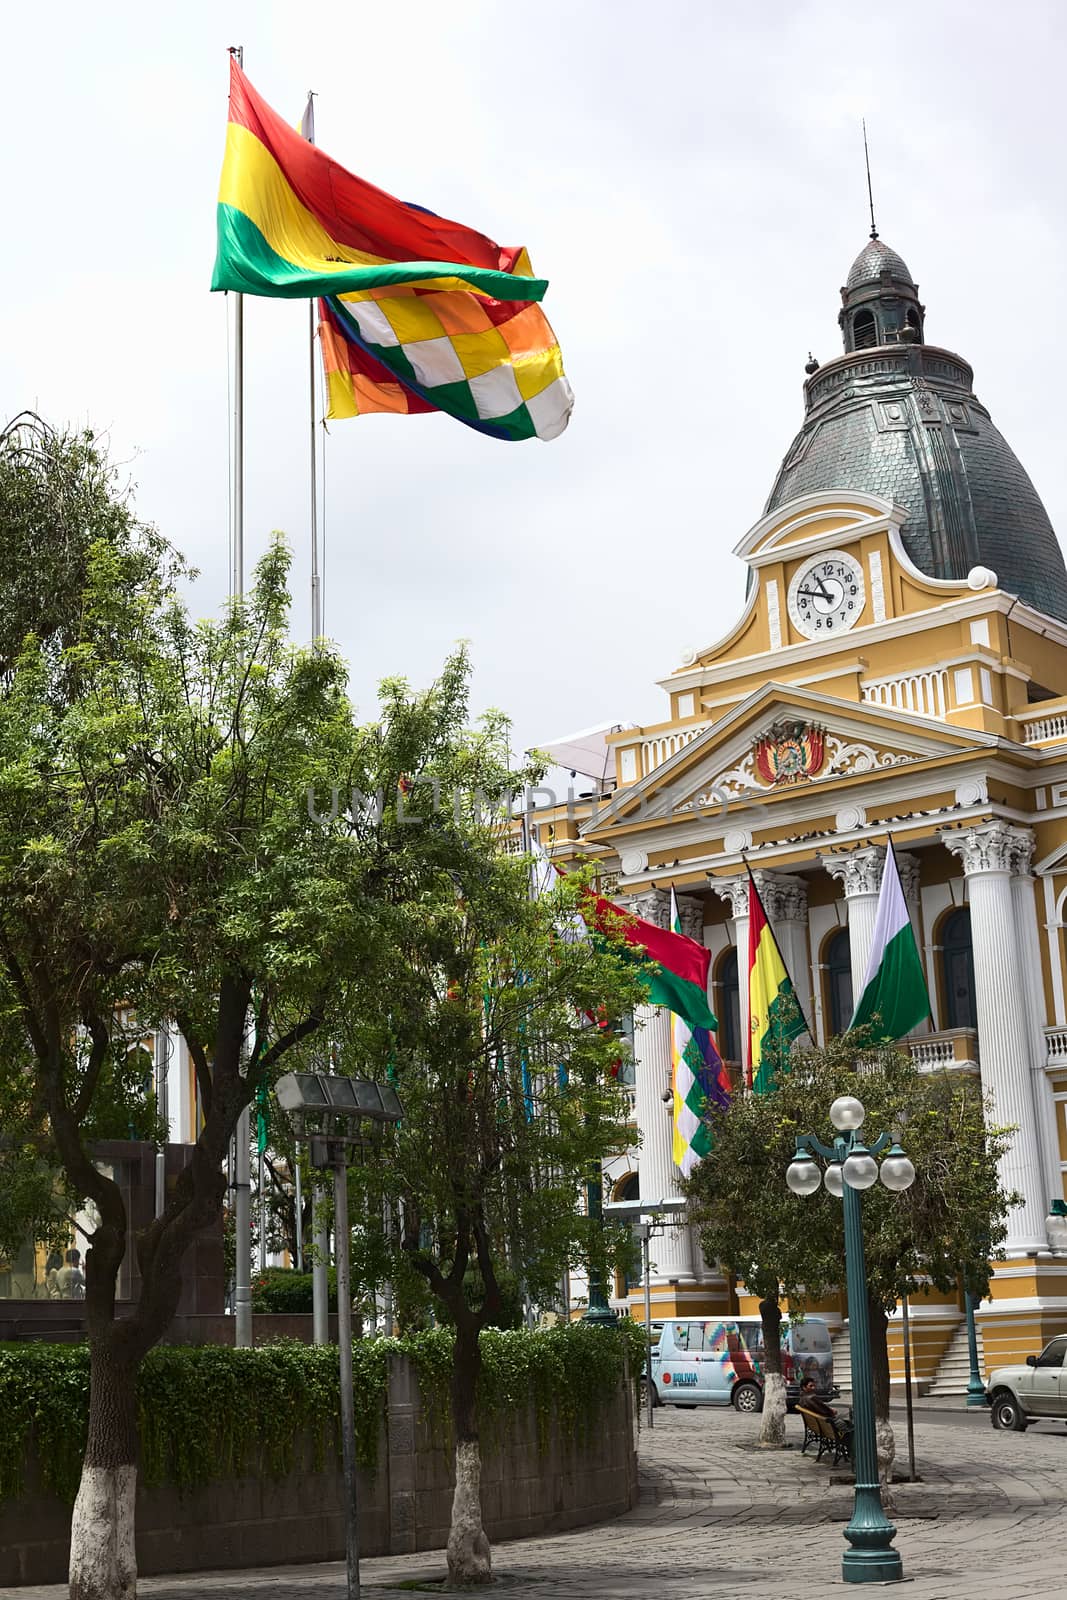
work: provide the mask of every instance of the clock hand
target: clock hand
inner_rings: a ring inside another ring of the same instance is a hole
[[[832,594],[820,585],[820,589],[816,591],[801,588],[797,590],[797,594],[814,599],[819,599],[832,602],[833,598]]]

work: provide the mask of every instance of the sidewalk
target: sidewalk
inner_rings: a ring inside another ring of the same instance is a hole
[[[727,1412],[662,1408],[652,1431],[640,1434],[642,1500],[636,1510],[611,1523],[552,1537],[502,1544],[493,1552],[498,1589],[522,1600],[718,1600],[825,1600],[828,1585],[841,1587],[842,1530],[851,1512],[852,1494],[844,1473],[800,1454],[802,1435],[797,1418],[789,1418],[790,1449],[774,1453],[757,1450],[758,1419]],[[981,1411],[953,1426],[916,1416],[916,1454],[921,1483],[897,1485],[896,1544],[903,1556],[907,1600],[1062,1600],[1067,1529],[1067,1427],[1045,1423],[1021,1435],[995,1432]],[[147,1600],[344,1600],[344,1566],[330,1565],[142,1579],[138,1592]],[[364,1600],[399,1600],[415,1582],[443,1579],[443,1553],[366,1560],[362,1570]],[[19,1600],[66,1600],[63,1587],[33,1587],[8,1592]],[[903,1414],[898,1423],[898,1466],[903,1455]]]

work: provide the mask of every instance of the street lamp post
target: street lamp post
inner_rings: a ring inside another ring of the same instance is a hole
[[[296,1140],[309,1142],[311,1167],[317,1171],[333,1170],[338,1313],[339,1372],[343,1468],[345,1481],[347,1600],[360,1600],[357,1482],[355,1448],[347,1167],[351,1147],[364,1145],[363,1123],[380,1136],[385,1125],[400,1122],[403,1110],[393,1087],[365,1080],[317,1073],[289,1073],[279,1079],[274,1089],[279,1105],[290,1115]]]
[[[829,1146],[811,1134],[798,1137],[796,1153],[785,1175],[788,1186],[797,1195],[808,1196],[822,1185],[843,1197],[850,1354],[853,1388],[852,1456],[855,1480],[854,1510],[844,1534],[850,1546],[841,1559],[844,1582],[886,1582],[903,1577],[902,1558],[892,1544],[897,1530],[887,1518],[882,1505],[878,1472],[865,1259],[859,1195],[879,1179],[891,1190],[904,1191],[915,1179],[914,1165],[888,1134],[882,1133],[868,1148],[860,1134],[866,1111],[856,1097],[841,1096],[832,1103],[829,1114],[837,1135]],[[811,1155],[813,1151],[828,1161],[825,1176]],[[880,1169],[877,1156],[891,1145]]]
[[[616,1312],[611,1309],[608,1303],[601,1262],[597,1261],[597,1244],[591,1237],[590,1244],[588,1290],[588,1305],[581,1321],[601,1326],[615,1326],[618,1320]],[[587,1180],[586,1189],[588,1218],[598,1234],[602,1236],[603,1222],[603,1186],[599,1174]]]
[[[966,1397],[966,1407],[985,1407],[987,1402],[986,1389],[978,1360],[977,1339],[975,1316],[977,1298],[968,1290],[965,1295],[965,1305],[970,1369]]]

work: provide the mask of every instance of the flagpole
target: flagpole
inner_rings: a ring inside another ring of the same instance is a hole
[[[311,567],[311,621],[312,641],[313,647],[321,636],[323,629],[321,583],[317,523],[316,421],[315,386],[316,300],[309,300],[309,355],[310,489]]]
[[[235,1346],[245,1348],[252,1346],[251,1267],[251,1219],[250,1108],[246,1105],[239,1117],[236,1130],[235,1191],[235,1266],[234,1289]],[[234,483],[234,530],[231,578],[231,601],[243,598],[244,564],[244,435],[243,368],[244,335],[243,294],[235,293],[234,380]],[[239,67],[243,68],[243,46],[229,48]]]

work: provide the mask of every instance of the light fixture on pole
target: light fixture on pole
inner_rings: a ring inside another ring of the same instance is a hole
[[[902,1559],[892,1544],[896,1531],[882,1507],[878,1470],[866,1276],[860,1196],[880,1178],[886,1188],[899,1193],[915,1182],[915,1167],[889,1133],[883,1133],[868,1146],[859,1134],[866,1116],[862,1103],[854,1096],[841,1096],[832,1103],[828,1114],[837,1134],[830,1145],[809,1134],[797,1137],[796,1152],[785,1173],[787,1187],[799,1197],[809,1196],[822,1186],[843,1199],[851,1367],[853,1383],[853,1422],[852,1455],[855,1478],[854,1510],[844,1534],[850,1546],[841,1560],[844,1582],[884,1582],[903,1578]],[[828,1166],[822,1171],[813,1155],[821,1156]],[[880,1168],[876,1158],[889,1148]]]
[[[311,1166],[317,1170],[333,1169],[334,1186],[342,1449],[346,1492],[346,1559],[348,1600],[360,1600],[357,1485],[355,1451],[347,1170],[351,1147],[363,1147],[368,1140],[362,1125],[369,1124],[371,1142],[380,1141],[386,1125],[399,1123],[403,1115],[400,1100],[390,1084],[319,1073],[288,1073],[279,1079],[274,1090],[280,1107],[289,1115],[296,1140],[309,1143]]]

